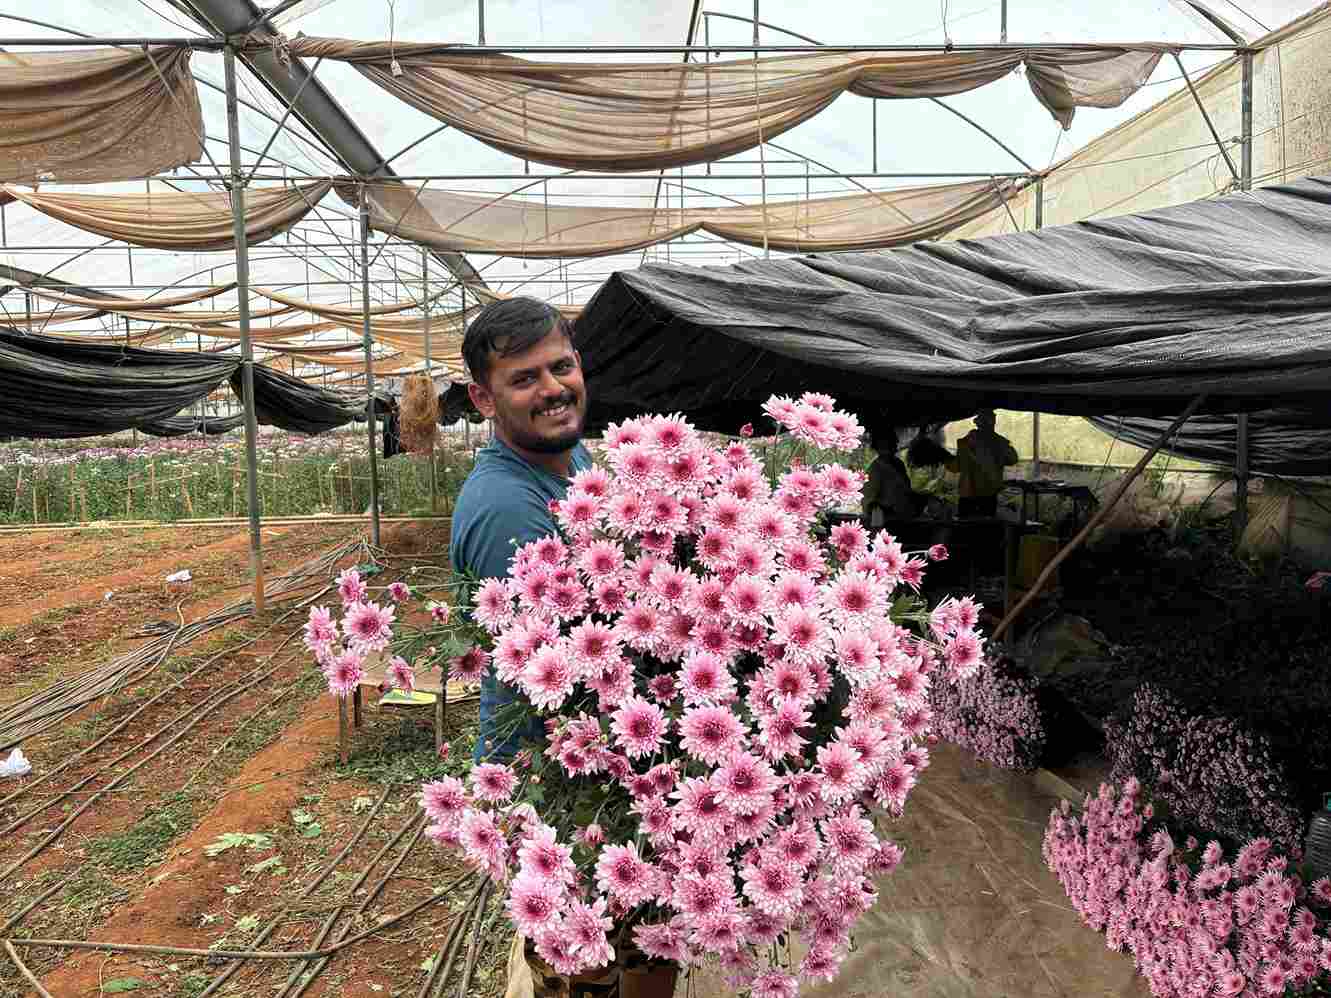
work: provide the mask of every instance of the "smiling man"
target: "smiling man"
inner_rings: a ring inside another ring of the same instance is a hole
[[[477,452],[474,466],[462,488],[452,516],[450,558],[454,571],[480,578],[507,577],[515,548],[557,531],[548,503],[565,498],[571,475],[592,465],[581,441],[587,402],[579,355],[574,349],[569,324],[554,307],[531,298],[512,298],[490,304],[473,320],[463,339],[462,356],[472,380],[468,394],[479,412],[493,422],[494,440]],[[521,738],[540,739],[544,729],[538,718],[506,738],[496,739],[494,711],[517,698],[517,692],[498,682],[491,669],[482,682],[476,757],[511,757]]]

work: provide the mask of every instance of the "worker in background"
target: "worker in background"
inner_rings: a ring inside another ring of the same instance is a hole
[[[975,415],[975,428],[958,442],[956,455],[946,462],[947,469],[959,473],[959,493],[958,514],[959,518],[994,517],[997,513],[997,496],[1003,487],[1005,467],[1018,464],[1018,454],[1008,439],[995,431],[995,413],[986,408]]]
[[[929,496],[914,491],[906,466],[897,453],[899,438],[896,426],[888,425],[877,428],[871,435],[871,446],[877,455],[869,468],[862,501],[862,520],[869,529],[881,528],[888,519],[908,519],[920,516],[924,510]]]

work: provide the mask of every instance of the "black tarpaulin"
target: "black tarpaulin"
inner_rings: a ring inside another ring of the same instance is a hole
[[[195,415],[181,414],[158,421],[142,423],[136,428],[151,435],[163,437],[175,437],[200,432],[210,435],[219,435],[241,427],[245,424],[243,412],[221,417],[202,417]]]
[[[707,428],[731,430],[754,419],[768,395],[824,391],[867,418],[891,408],[911,423],[964,417],[983,407],[1070,414],[1169,417],[1206,392],[1205,414],[1293,407],[1328,417],[1331,391],[1331,183],[1314,179],[1138,214],[995,237],[874,252],[816,255],[705,268],[654,265],[614,274],[582,312],[575,329],[598,422],[644,411],[682,411]]]
[[[1252,413],[1249,417],[1248,451],[1250,468],[1253,472],[1295,476],[1314,476],[1331,475],[1331,428],[1327,427],[1329,413],[1298,409],[1273,409]],[[1233,415],[1193,416],[1170,440],[1163,449],[1168,453],[1229,468],[1234,466],[1237,446],[1237,417]],[[1148,447],[1164,433],[1172,420],[1160,417],[1124,417],[1104,416],[1089,418],[1097,428],[1109,435],[1139,447]]]
[[[271,368],[256,364],[253,368],[256,417],[259,423],[310,435],[328,431],[349,422],[365,419],[365,397],[319,387]],[[231,386],[237,396],[241,396],[241,373],[238,368],[231,376]],[[388,401],[385,396],[376,395],[376,414],[386,413]]]
[[[162,421],[186,409],[227,380],[237,366],[237,361],[197,354],[145,350],[120,346],[73,342],[69,340],[0,330],[0,396],[6,403],[0,410],[0,436],[66,438],[106,434]]]

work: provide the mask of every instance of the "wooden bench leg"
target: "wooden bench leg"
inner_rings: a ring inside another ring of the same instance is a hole
[[[339,721],[339,752],[341,764],[346,765],[349,759],[349,752],[347,722],[347,702],[345,697],[338,697]]]

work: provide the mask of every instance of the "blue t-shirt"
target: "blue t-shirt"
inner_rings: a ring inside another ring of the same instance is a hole
[[[469,572],[479,579],[508,576],[512,557],[517,548],[536,539],[558,533],[548,506],[549,501],[565,499],[570,480],[533,465],[496,437],[476,453],[475,463],[458,496],[451,522],[450,560],[455,573]],[[491,669],[482,680],[476,759],[512,757],[522,739],[540,740],[545,732],[542,720],[533,714],[528,725],[487,750],[485,741],[494,741],[494,711],[517,698],[518,692],[498,681]],[[575,473],[593,465],[587,449],[580,443],[572,450],[571,467]]]

